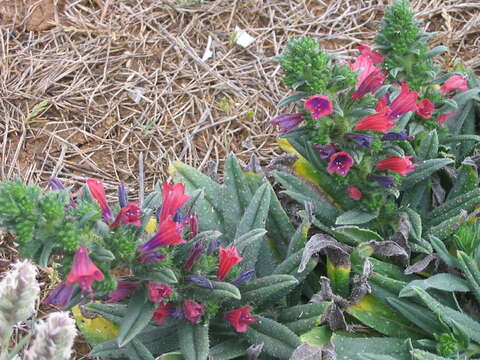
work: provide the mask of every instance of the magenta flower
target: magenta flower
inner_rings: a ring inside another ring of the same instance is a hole
[[[409,91],[409,84],[401,84],[401,91],[399,95],[395,99],[390,106],[390,110],[389,117],[394,120],[406,113],[410,111],[416,111],[417,107],[416,102],[418,98],[418,93],[415,91]]]
[[[113,216],[107,202],[104,188],[103,184],[99,180],[89,178],[86,182],[89,190],[93,198],[98,202],[100,207],[102,211],[103,217],[107,220],[112,220]]]
[[[237,250],[235,247],[225,248],[219,247],[219,263],[217,271],[217,281],[223,281],[233,267],[244,259],[239,255]]]
[[[349,65],[352,70],[360,70],[357,81],[356,85],[357,89],[367,77],[372,73],[378,70],[379,68],[375,66],[372,60],[369,56],[361,54],[356,58],[354,63],[350,63]]]
[[[352,94],[352,100],[356,101],[365,95],[369,93],[373,93],[380,88],[383,84],[385,80],[385,75],[381,69],[376,69],[367,75],[359,85],[357,90]]]
[[[110,228],[115,228],[121,225],[130,224],[136,226],[141,226],[140,216],[141,214],[141,210],[138,205],[138,202],[131,202],[126,206],[121,208],[114,221],[110,226]]]
[[[125,298],[129,296],[136,288],[139,284],[138,282],[128,281],[119,281],[116,289],[108,293],[108,297],[110,297],[105,301],[103,302],[107,303],[116,303]]]
[[[156,322],[161,325],[165,320],[166,318],[171,316],[172,314],[173,308],[171,304],[167,304],[161,303],[156,309],[152,317],[152,321]]]
[[[44,301],[45,304],[50,305],[57,306],[63,308],[68,305],[72,296],[73,292],[73,287],[63,282],[55,288],[52,292]]]
[[[331,156],[327,168],[327,172],[331,174],[336,173],[341,176],[346,176],[351,168],[354,164],[354,160],[348,153],[344,152],[337,152]]]
[[[225,318],[238,333],[243,333],[248,331],[247,325],[255,324],[257,321],[255,317],[250,312],[252,308],[249,306],[243,306],[243,307],[236,309],[226,313]]]
[[[173,290],[168,286],[164,284],[155,283],[153,282],[149,282],[148,285],[148,295],[149,299],[153,302],[160,302],[167,298],[168,298],[173,294]]]
[[[313,148],[315,150],[318,152],[320,159],[324,159],[328,158],[337,151],[334,145],[333,144],[329,144],[327,145],[314,145]]]
[[[323,117],[329,115],[333,113],[333,105],[331,101],[327,96],[321,95],[315,95],[306,100],[304,105],[305,109],[309,110],[311,114],[312,120],[318,120]]]
[[[406,156],[402,157],[393,157],[387,158],[378,162],[376,166],[376,170],[390,170],[398,173],[403,176],[407,175],[415,169],[416,165],[410,160],[413,156]]]
[[[371,49],[370,47],[366,45],[360,44],[357,48],[360,52],[360,54],[369,58],[373,64],[379,64],[383,62],[384,58],[384,56],[380,53]]]
[[[381,132],[385,133],[395,125],[392,120],[389,116],[390,109],[387,104],[387,100],[383,98],[377,101],[375,109],[377,113],[369,115],[357,122],[354,129],[357,130],[372,130]]]
[[[468,88],[467,79],[459,75],[454,75],[445,81],[445,82],[440,89],[440,90],[443,94],[447,94],[451,91],[456,90],[460,90],[464,91],[470,89]]]
[[[190,234],[190,238],[193,238],[197,236],[199,232],[199,222],[198,217],[194,214],[190,214],[184,222],[185,225],[188,225],[188,230]]]
[[[357,187],[353,186],[348,186],[348,191],[349,197],[355,200],[361,200],[362,196],[362,194],[360,190]]]
[[[181,183],[171,185],[167,182],[162,183],[162,205],[160,215],[160,223],[164,220],[169,218],[170,215],[173,219],[177,213],[178,210],[183,207],[183,206],[189,198],[189,196],[185,194],[185,185]]]
[[[145,254],[150,252],[159,247],[173,245],[186,242],[182,237],[183,225],[172,220],[171,216],[159,224],[160,226],[158,233],[149,240],[138,248],[139,252]]]
[[[139,263],[146,264],[151,264],[160,262],[164,260],[166,256],[163,254],[157,251],[153,250],[153,251],[148,252],[141,255],[137,260]]]
[[[74,283],[78,283],[82,291],[82,293],[86,291],[93,292],[92,287],[93,281],[98,280],[104,280],[104,276],[98,268],[90,259],[88,253],[88,249],[85,247],[80,247],[76,252],[73,261],[72,267],[67,277],[66,281],[66,285],[70,286]]]
[[[294,129],[305,119],[302,118],[306,115],[302,113],[292,113],[290,114],[283,114],[278,116],[271,120],[271,124],[276,126],[280,126],[280,132],[282,133],[286,133]]]
[[[192,300],[185,299],[183,302],[183,312],[186,319],[192,323],[198,323],[200,319],[204,312],[203,307],[204,309],[204,305],[198,303]]]
[[[456,111],[455,111],[448,113],[439,115],[436,121],[437,123],[442,124],[447,123],[450,118],[456,114]]]
[[[190,270],[193,266],[200,258],[201,257],[204,250],[204,246],[203,242],[198,242],[194,245],[193,249],[190,252],[184,264],[184,269],[186,270]]]
[[[429,99],[424,99],[424,100],[418,103],[417,104],[417,109],[416,113],[423,118],[427,119],[431,117],[434,109],[434,106]]]

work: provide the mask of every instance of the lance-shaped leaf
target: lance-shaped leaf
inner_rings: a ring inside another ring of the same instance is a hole
[[[313,205],[310,203],[305,204],[306,211],[301,214],[302,220],[301,224],[297,228],[295,232],[289,242],[287,255],[291,255],[299,250],[303,248],[307,240],[308,232],[311,227],[313,219]]]
[[[413,288],[417,293],[424,304],[446,324],[455,329],[460,323],[463,328],[462,329],[470,339],[480,343],[480,323],[474,320],[464,313],[454,310],[442,304],[429,295],[425,290],[418,288]]]
[[[303,281],[310,272],[313,271],[317,264],[317,262],[313,260],[309,261],[306,266],[302,272],[298,272],[298,271],[303,254],[303,250],[299,250],[287,258],[277,266],[273,272],[273,274],[288,274],[296,277],[299,282]]]
[[[444,243],[440,239],[435,236],[430,235],[428,238],[432,245],[437,255],[449,266],[453,268],[458,268],[458,263],[456,258],[450,254]]]
[[[298,347],[293,353],[290,359],[291,360],[317,360],[322,359],[322,348],[320,347],[315,347],[304,343]]]
[[[257,229],[253,229],[234,240],[233,244],[241,255],[244,255],[244,251],[250,246],[252,246],[257,242],[262,242],[262,240],[264,236],[267,232],[265,229],[261,228]]]
[[[324,302],[312,303],[294,306],[281,311],[278,318],[284,325],[297,334],[302,334],[308,331],[318,324],[331,302]]]
[[[135,360],[155,360],[155,358],[151,352],[149,350],[141,341],[137,339],[133,339],[128,345],[127,349],[126,349],[125,353],[128,358],[128,359]]]
[[[399,190],[406,190],[412,187],[416,184],[428,178],[435,172],[450,164],[455,162],[451,159],[441,158],[439,159],[435,159],[427,160],[419,164],[413,172],[412,172],[403,179]]]
[[[372,213],[359,210],[350,210],[345,212],[341,215],[336,218],[335,225],[351,225],[364,224],[378,217],[378,213],[376,212]]]
[[[138,271],[135,275],[140,279],[145,280],[149,280],[154,282],[163,283],[177,283],[178,281],[175,274],[171,269],[165,268],[159,268],[157,269],[149,269],[148,272],[144,272],[138,273]]]
[[[414,288],[418,288],[426,290],[430,288],[444,291],[453,292],[469,292],[468,282],[463,279],[454,275],[447,273],[440,273],[423,280],[415,280],[407,284],[407,285],[400,293],[400,297],[407,297],[416,295]]]
[[[233,299],[240,300],[241,296],[239,289],[235,286],[227,282],[211,281],[213,285],[213,289],[211,289],[200,287],[196,287],[191,290],[193,294],[206,301],[211,300],[218,302],[229,299]]]
[[[427,233],[428,236],[434,236],[441,240],[447,239],[450,236],[455,233],[460,226],[468,219],[469,215],[466,210],[460,210],[459,214],[448,219],[437,225],[430,228]]]
[[[423,271],[424,271],[433,261],[435,265],[435,269],[438,265],[438,257],[434,254],[428,254],[427,256],[415,263],[409,266],[405,269],[405,274],[410,275],[410,274],[419,273]]]
[[[335,348],[337,360],[360,360],[362,354],[374,354],[390,356],[398,360],[410,360],[409,348],[405,339],[397,338],[379,338],[372,337],[366,338],[350,337],[334,334],[332,337],[332,343]]]
[[[466,158],[458,170],[458,173],[452,188],[448,194],[446,200],[448,201],[476,189],[478,185],[478,173],[476,165],[474,161],[470,158]]]
[[[271,319],[256,314],[257,321],[255,324],[249,325],[249,328],[246,334],[245,334],[248,340],[252,345],[264,343],[264,352],[275,358],[284,359],[289,359],[293,352],[301,343],[301,342],[297,335],[283,325]]]
[[[147,295],[145,287],[140,287],[135,291],[130,300],[126,315],[123,319],[117,340],[119,347],[122,347],[128,343],[146,327],[152,317],[155,307],[155,305],[149,301]]]
[[[367,259],[364,263],[362,272],[361,274],[357,274],[353,277],[352,284],[352,289],[349,300],[353,302],[357,302],[361,300],[365,296],[371,293],[371,288],[368,280],[372,277],[373,273],[373,266],[371,262]]]
[[[264,277],[249,282],[245,285],[241,287],[242,303],[248,303],[260,305],[269,302],[267,303],[273,304],[287,294],[298,285],[298,280],[294,277],[290,275],[272,275]]]
[[[422,233],[422,220],[420,215],[412,209],[408,207],[405,211],[411,226],[409,232],[412,237],[417,241],[421,241]]]
[[[416,159],[420,161],[425,160],[432,159],[436,157],[438,153],[438,149],[439,141],[438,136],[436,130],[433,130],[425,136],[422,141],[418,150]]]
[[[379,241],[383,241],[383,238],[377,233],[369,229],[357,227],[358,226],[341,226],[333,229],[333,233],[336,239],[342,242],[353,246],[363,242],[367,242],[373,240]]]
[[[448,360],[451,358],[447,358],[419,349],[414,349],[411,351],[412,359],[415,360]]]
[[[315,347],[327,348],[329,346],[332,333],[331,329],[326,325],[316,327],[300,336],[302,342]]]
[[[208,325],[190,324],[186,323],[178,328],[178,340],[180,347],[181,352],[185,359],[186,360],[207,360],[209,352],[209,346]]]
[[[469,287],[479,302],[480,302],[480,270],[477,262],[471,257],[462,251],[457,251],[457,255],[458,263],[464,274],[468,282]]]
[[[232,340],[227,340],[216,345],[210,348],[209,356],[216,360],[228,360],[235,359],[246,354],[246,351],[248,346],[246,342],[239,339],[230,339]]]

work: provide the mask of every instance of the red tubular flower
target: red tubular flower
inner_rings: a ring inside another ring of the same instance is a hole
[[[438,122],[436,123],[442,124],[446,123],[452,116],[456,114],[456,112],[455,111],[448,113],[439,115],[436,121]]]
[[[234,266],[244,259],[240,256],[239,256],[236,247],[225,248],[219,247],[219,265],[217,271],[217,281],[223,281],[232,268]]]
[[[189,198],[189,196],[185,194],[185,185],[181,183],[171,185],[166,182],[162,183],[162,206],[160,216],[160,223],[164,220],[168,218],[169,216],[174,217],[179,209],[182,208],[185,203]]]
[[[417,107],[416,102],[418,98],[418,92],[409,90],[409,85],[405,83],[401,85],[401,91],[399,95],[395,99],[390,106],[390,112],[389,117],[396,120],[400,116],[410,111],[416,111]]]
[[[254,324],[257,322],[255,317],[250,313],[251,307],[249,306],[244,306],[229,312],[225,314],[225,319],[230,322],[235,331],[242,333],[248,331],[247,325]]]
[[[416,113],[423,118],[427,119],[431,117],[434,109],[434,106],[430,100],[426,99],[425,99],[417,104],[417,109]]]
[[[116,289],[108,293],[108,295],[109,299],[104,302],[107,303],[116,303],[125,298],[129,296],[132,291],[135,290],[139,283],[138,282],[124,281],[120,281],[118,284]]]
[[[130,202],[127,206],[121,208],[114,221],[110,226],[110,228],[115,228],[121,225],[130,224],[136,226],[141,226],[140,216],[141,214],[141,210],[138,205],[138,202]]]
[[[163,246],[173,245],[186,242],[181,235],[183,229],[183,225],[172,220],[172,218],[169,214],[169,217],[165,220],[160,223],[160,227],[158,233],[152,237],[149,241],[142,245],[137,249],[144,254],[148,253],[157,248]]]
[[[469,89],[467,83],[467,79],[459,75],[454,75],[447,79],[440,89],[441,93],[446,94],[454,90],[460,90],[464,91]]]
[[[192,300],[185,299],[183,302],[183,310],[185,318],[192,323],[197,324],[204,312],[203,307],[204,309],[204,305],[198,303]]]
[[[93,198],[98,202],[100,207],[102,211],[103,217],[107,220],[112,220],[113,216],[107,202],[104,188],[103,184],[99,180],[89,178],[86,182],[89,190]]]
[[[318,120],[323,117],[329,115],[333,113],[333,105],[331,101],[327,96],[321,95],[315,95],[306,100],[304,107],[311,112],[311,116],[313,120]]]
[[[352,95],[352,100],[356,101],[368,93],[373,93],[382,86],[385,80],[385,75],[381,69],[376,69],[369,74],[364,79],[360,84],[357,89]]]
[[[292,113],[290,114],[283,114],[278,116],[271,120],[271,124],[273,125],[280,126],[280,132],[282,133],[286,133],[294,129],[305,119],[302,118],[306,115],[302,113]]]
[[[94,263],[90,259],[88,253],[88,249],[85,247],[80,247],[76,252],[73,261],[72,267],[67,277],[66,282],[67,285],[71,285],[74,283],[78,283],[82,291],[83,292],[88,291],[93,292],[92,288],[92,284],[94,280],[103,280],[104,276]]]
[[[348,153],[342,152],[337,152],[331,156],[327,168],[327,172],[331,174],[336,173],[341,176],[346,176],[351,168],[354,164],[354,160]]]
[[[165,299],[169,297],[173,294],[173,291],[168,285],[150,282],[148,284],[148,295],[149,299],[153,302],[160,302]]]
[[[383,98],[377,101],[375,109],[377,113],[366,116],[366,117],[358,122],[355,126],[355,130],[371,130],[378,131],[384,133],[388,132],[394,125],[392,120],[389,116],[390,109],[387,104],[387,100]]]
[[[355,62],[350,64],[349,65],[352,70],[356,70],[360,69],[361,70],[358,75],[358,79],[355,87],[359,87],[362,82],[372,73],[378,70],[378,69],[374,64],[371,58],[368,56],[361,54],[355,59]]]
[[[167,304],[161,303],[156,309],[152,317],[152,321],[154,321],[161,325],[165,320],[166,318],[170,316],[172,312],[172,308],[170,304]]]
[[[371,49],[370,47],[366,45],[360,44],[357,48],[360,52],[360,54],[367,57],[371,60],[373,64],[379,64],[383,62],[384,58],[384,56],[380,53]]]
[[[362,196],[362,194],[360,190],[357,187],[353,186],[348,186],[348,193],[350,197],[351,198],[355,200],[361,200]]]
[[[413,156],[405,156],[403,157],[392,157],[379,161],[376,166],[376,170],[390,170],[398,173],[403,176],[407,175],[415,169],[415,164],[410,160]]]

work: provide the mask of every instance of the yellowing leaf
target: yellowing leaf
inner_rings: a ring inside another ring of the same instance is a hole
[[[279,145],[282,150],[288,153],[298,153],[289,142],[286,138],[280,138],[278,142]]]
[[[78,327],[80,331],[87,341],[91,346],[95,346],[100,343],[111,340],[117,337],[119,332],[119,326],[107,320],[101,316],[97,316],[91,319],[83,316],[78,305],[71,309],[75,319]]]
[[[148,223],[145,228],[145,231],[150,234],[154,234],[156,232],[157,222],[155,217],[151,217]]]

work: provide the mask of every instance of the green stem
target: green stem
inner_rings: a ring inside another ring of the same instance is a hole
[[[9,328],[11,329],[7,329],[5,334],[1,342],[1,347],[0,360],[4,360],[7,359],[8,355],[9,345],[10,339],[13,329]]]

